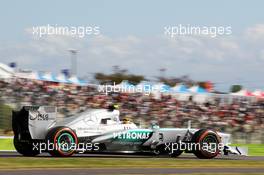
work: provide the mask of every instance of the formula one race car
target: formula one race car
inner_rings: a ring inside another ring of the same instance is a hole
[[[34,156],[43,152],[48,152],[53,156],[70,156],[74,153],[109,152],[149,152],[157,154],[166,154],[172,157],[177,157],[183,152],[195,154],[199,158],[203,158],[208,159],[213,158],[219,154],[224,154],[226,155],[230,153],[244,155],[244,151],[236,147],[229,146],[230,142],[230,134],[223,133],[214,131],[210,129],[193,129],[189,126],[188,128],[160,128],[157,124],[153,124],[150,128],[146,129],[140,128],[128,119],[119,120],[119,112],[115,106],[110,106],[109,109],[91,109],[72,117],[68,117],[60,119],[56,117],[57,110],[56,107],[44,106],[27,106],[18,111],[13,111],[12,120],[12,125],[14,133],[14,145],[17,151],[25,156]]]

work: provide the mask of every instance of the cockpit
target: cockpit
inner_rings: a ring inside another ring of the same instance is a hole
[[[84,118],[84,122],[89,125],[97,124],[110,125],[115,124],[119,124],[121,123],[119,119],[119,112],[118,110],[108,111],[110,110],[100,109],[98,110],[90,111],[90,112],[85,114]]]

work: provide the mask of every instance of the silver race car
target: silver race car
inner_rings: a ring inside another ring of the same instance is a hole
[[[75,153],[108,152],[147,152],[157,154],[166,154],[175,157],[179,156],[182,152],[195,154],[199,158],[209,159],[215,157],[219,154],[223,154],[228,155],[229,153],[242,155],[246,154],[244,150],[237,147],[233,147],[229,146],[230,142],[230,134],[223,133],[208,129],[194,129],[189,126],[188,128],[160,128],[157,124],[153,124],[147,129],[139,127],[128,119],[119,120],[119,111],[114,104],[107,109],[91,109],[72,117],[65,118],[61,119],[56,117],[57,111],[56,107],[44,106],[25,106],[19,111],[13,111],[12,120],[12,125],[14,133],[14,145],[17,151],[25,156],[34,156],[44,152],[48,152],[53,156],[70,156]]]

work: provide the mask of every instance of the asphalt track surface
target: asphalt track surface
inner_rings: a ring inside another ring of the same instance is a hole
[[[227,173],[255,173],[264,174],[264,164],[262,168],[242,168],[244,167],[238,168],[193,168],[189,169],[183,168],[132,168],[128,169],[120,168],[103,168],[81,169],[48,169],[42,170],[44,169],[22,170],[0,170],[0,175],[28,175],[32,174],[45,175],[83,175],[90,174],[94,175],[99,174],[108,174],[106,175],[113,174],[187,174],[196,173],[203,174],[203,173],[207,174],[211,174],[220,173],[218,174]],[[153,158],[153,155],[125,154],[114,154],[108,153],[106,154],[75,154],[74,157],[79,158],[77,157],[98,158],[132,158]],[[215,159],[228,160],[235,160],[239,161],[244,160],[249,160],[264,161],[264,156],[252,156],[248,157],[242,156],[220,156]],[[10,158],[13,157],[21,157],[21,155],[15,152],[0,152],[0,157]],[[191,155],[182,155],[176,159],[183,160],[196,159],[199,161],[197,158]],[[49,154],[42,154],[37,157],[49,157]],[[166,156],[163,157],[166,158]]]

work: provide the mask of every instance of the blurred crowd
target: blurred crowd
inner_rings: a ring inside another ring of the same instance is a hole
[[[40,81],[35,81],[23,79],[16,79],[9,82],[0,81],[0,86],[1,102],[10,105],[14,108],[19,108],[25,105],[43,105],[58,106],[59,117],[67,117],[83,111],[89,108],[106,108],[112,104],[118,104],[121,112],[121,118],[129,118],[144,127],[148,126],[153,121],[157,121],[161,127],[186,127],[189,120],[192,120],[192,127],[204,127],[213,128],[221,131],[230,132],[243,132],[247,133],[260,132],[264,129],[264,102],[258,101],[254,102],[250,102],[246,100],[233,100],[232,103],[223,103],[220,99],[216,98],[212,101],[202,104],[197,104],[191,100],[185,101],[179,101],[170,95],[161,95],[160,99],[150,95],[145,95],[138,93],[129,94],[127,93],[115,93],[106,95],[102,93],[99,93],[97,88],[91,86],[79,87],[71,85],[67,85],[57,84]]]

